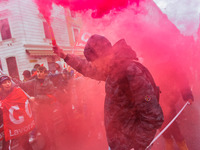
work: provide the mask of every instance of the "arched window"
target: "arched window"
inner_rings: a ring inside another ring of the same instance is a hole
[[[10,57],[6,59],[8,70],[9,74],[12,78],[16,78],[19,79],[18,66],[17,68],[16,58],[14,57]]]

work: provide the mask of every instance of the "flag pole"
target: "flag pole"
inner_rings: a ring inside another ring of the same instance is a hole
[[[170,125],[171,127],[171,125],[177,118],[182,112],[185,108],[186,106],[190,104],[190,103],[188,100],[182,108],[177,114],[168,124],[161,132],[157,135],[147,147],[145,150],[149,150],[149,149],[154,142],[169,128]]]

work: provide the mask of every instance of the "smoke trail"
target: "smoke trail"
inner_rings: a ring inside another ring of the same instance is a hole
[[[48,20],[49,20],[50,15],[51,17],[52,3],[53,3],[52,0],[34,0],[36,3],[41,14],[43,14],[44,18]]]

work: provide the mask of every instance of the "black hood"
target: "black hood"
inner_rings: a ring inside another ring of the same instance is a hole
[[[123,39],[120,40],[113,45],[113,51],[115,54],[115,58],[119,60],[120,59],[125,59],[123,60],[129,59],[134,60],[138,60],[136,53],[129,45],[127,45],[126,41]]]
[[[109,40],[103,36],[95,34],[91,36],[86,44],[85,48],[84,49],[84,54],[87,60],[89,61],[93,61],[99,58],[108,54],[111,50],[112,46]]]

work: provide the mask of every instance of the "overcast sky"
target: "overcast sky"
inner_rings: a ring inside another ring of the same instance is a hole
[[[191,35],[196,36],[197,30],[198,30],[200,14],[200,0],[154,0],[154,1],[160,8],[163,12],[163,13],[167,14],[168,18],[176,25],[183,35]]]

